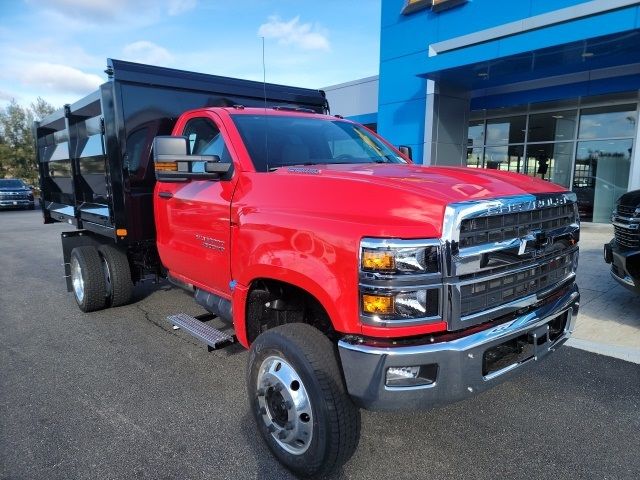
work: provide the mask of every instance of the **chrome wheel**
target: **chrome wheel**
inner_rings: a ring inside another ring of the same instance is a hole
[[[288,363],[278,356],[269,356],[262,363],[257,374],[257,398],[261,416],[268,430],[278,444],[285,450],[294,455],[301,455],[308,449],[312,439],[313,429],[313,418],[310,400],[305,387],[299,375]]]
[[[74,293],[79,303],[83,303],[85,292],[84,281],[82,275],[81,267],[77,258],[73,257],[71,261],[71,272],[72,284],[74,291]]]

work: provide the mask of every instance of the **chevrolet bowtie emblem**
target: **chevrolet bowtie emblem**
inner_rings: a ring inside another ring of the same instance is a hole
[[[533,252],[536,256],[543,252],[547,246],[551,243],[551,238],[546,235],[546,233],[539,230],[535,230],[530,232],[527,236],[520,238],[520,243],[518,253],[519,256],[525,254],[528,246],[533,247],[534,252]]]

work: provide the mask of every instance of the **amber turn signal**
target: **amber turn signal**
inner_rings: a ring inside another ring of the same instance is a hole
[[[368,249],[364,248],[362,254],[362,270],[395,270],[395,259],[394,255],[391,251]]]
[[[362,297],[362,308],[364,313],[373,314],[389,315],[394,313],[394,298],[390,296],[364,294]]]
[[[155,165],[155,170],[158,171],[178,171],[178,167],[176,162],[156,162]]]

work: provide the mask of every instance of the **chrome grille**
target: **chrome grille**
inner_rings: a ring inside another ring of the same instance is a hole
[[[577,265],[580,224],[577,208],[577,196],[571,192],[549,194],[525,195],[462,202],[448,205],[445,212],[443,228],[443,247],[446,254],[443,260],[443,268],[445,289],[443,299],[443,318],[448,324],[448,329],[455,331],[495,319],[533,306],[563,286],[574,280]]]
[[[617,225],[614,225],[614,233],[616,242],[620,245],[624,247],[631,248],[640,248],[640,231],[636,229],[634,230]]]
[[[515,238],[523,237],[535,230],[546,231],[568,226],[576,222],[577,219],[573,203],[536,210],[468,219],[461,222],[460,237],[460,248],[468,247],[504,241]]]
[[[503,304],[517,300],[541,292],[571,276],[574,268],[574,257],[578,252],[575,250],[567,254],[554,255],[539,260],[528,268],[513,273],[503,274],[495,278],[461,285],[461,315],[466,316],[497,307]]]
[[[0,193],[0,200],[23,200],[28,198],[28,194],[27,193],[15,192],[8,192],[3,193]]]

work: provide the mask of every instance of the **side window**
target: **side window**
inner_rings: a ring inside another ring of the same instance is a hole
[[[189,139],[190,149],[192,155],[216,155],[220,157],[220,161],[224,163],[231,163],[231,157],[218,127],[209,118],[195,118],[188,121],[182,134]],[[193,172],[204,172],[204,162],[195,162],[193,165]]]

